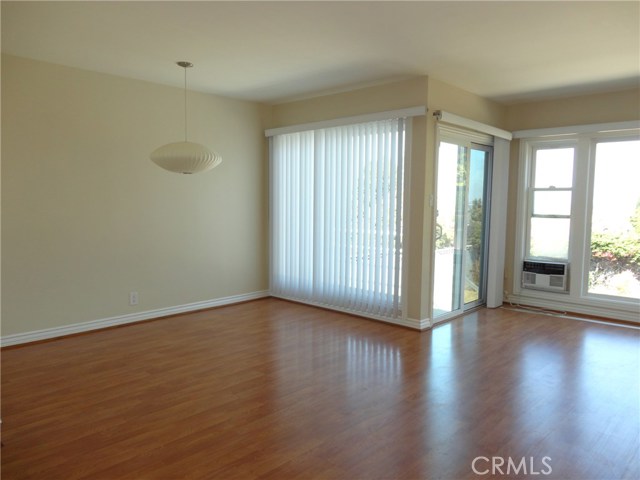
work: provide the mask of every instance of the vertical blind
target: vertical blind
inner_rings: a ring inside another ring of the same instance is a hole
[[[270,287],[272,295],[379,317],[397,318],[401,315],[403,214],[405,181],[405,131],[403,118],[276,135],[271,138],[271,186],[270,190],[271,242]]]

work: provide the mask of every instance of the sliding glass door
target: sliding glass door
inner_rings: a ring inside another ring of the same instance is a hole
[[[435,256],[433,292],[433,316],[436,321],[459,313],[467,309],[485,303],[486,294],[486,251],[488,231],[486,227],[488,216],[489,181],[491,169],[492,147],[449,139],[439,141],[436,208]]]

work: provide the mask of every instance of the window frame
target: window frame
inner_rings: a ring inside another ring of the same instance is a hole
[[[617,132],[609,132],[597,134],[590,136],[588,169],[586,186],[587,190],[587,194],[585,208],[585,233],[583,247],[583,256],[582,260],[583,272],[587,274],[590,270],[593,206],[595,182],[596,160],[596,151],[598,143],[606,143],[619,142],[627,140],[636,140],[640,141],[640,129],[635,131]],[[626,302],[629,297],[622,297],[590,292],[588,277],[583,274],[581,293],[581,298],[592,299],[598,299],[613,302]]]
[[[640,125],[636,122],[627,128],[614,130],[582,131],[575,133],[564,133],[563,129],[558,129],[559,134],[554,134],[552,130],[544,130],[537,136],[515,136],[520,140],[519,151],[518,198],[517,202],[514,262],[512,269],[513,279],[512,294],[509,301],[563,311],[587,313],[637,322],[640,299],[626,298],[588,292],[588,274],[590,269],[591,251],[591,223],[592,215],[596,144],[604,142],[623,141],[627,139],[640,139]],[[542,148],[562,148],[562,146],[575,146],[568,259],[537,258],[550,261],[565,261],[569,263],[569,290],[567,294],[521,288],[522,264],[530,250],[530,222],[533,211],[534,160],[536,151]]]
[[[578,147],[578,141],[564,139],[562,140],[547,140],[531,142],[527,167],[529,170],[528,181],[526,189],[527,193],[527,211],[526,209],[527,220],[525,238],[524,258],[530,258],[538,260],[549,261],[569,262],[571,255],[571,247],[573,216],[573,210],[575,202],[576,166]],[[531,224],[533,218],[564,218],[569,219],[569,234],[567,252],[567,258],[544,256],[531,256]],[[537,152],[541,150],[562,149],[564,148],[573,148],[574,152],[573,157],[573,167],[572,184],[570,188],[539,188],[535,187],[535,172],[537,160]],[[536,215],[534,212],[534,199],[536,191],[569,191],[571,194],[571,205],[569,215]]]

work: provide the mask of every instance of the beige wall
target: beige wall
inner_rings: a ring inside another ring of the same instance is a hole
[[[578,96],[560,99],[519,104],[508,107],[507,118],[509,129],[513,131],[519,130],[613,122],[636,120],[640,117],[640,88],[608,93]]]
[[[431,112],[442,110],[496,127],[505,129],[507,126],[507,110],[505,106],[476,95],[452,85],[443,82],[431,77],[429,79],[429,108]]]
[[[427,97],[427,77],[419,77],[408,80],[363,88],[341,93],[320,96],[302,100],[274,105],[272,112],[273,116],[271,127],[277,127],[300,124],[332,119],[424,105],[426,105]]]
[[[410,318],[422,319],[430,317],[433,209],[428,206],[434,190],[435,156],[435,123],[431,113],[439,109],[510,130],[638,119],[639,90],[509,106],[500,105],[433,78],[423,77],[267,107],[261,105],[190,92],[190,138],[220,151],[224,163],[210,173],[186,177],[162,171],[148,160],[148,153],[161,144],[182,139],[182,95],[179,89],[3,55],[2,64],[2,336],[259,291],[267,289],[267,152],[263,129],[423,105],[430,107],[427,116],[413,118],[409,252],[411,260],[407,290]],[[512,146],[508,216],[507,277],[512,270],[518,154],[516,141]],[[139,291],[140,304],[134,308],[128,305],[128,292]]]
[[[640,120],[640,89],[635,89],[615,92],[590,95],[584,95],[559,99],[526,103],[509,106],[507,110],[507,120],[509,129],[513,131],[532,129]],[[517,188],[519,173],[520,140],[513,140],[511,147],[511,157],[509,175],[509,196],[507,218],[507,242],[505,272],[505,289],[511,294],[513,283],[513,266],[515,251],[516,221],[518,193]]]
[[[189,138],[219,151],[224,162],[212,172],[191,176],[173,174],[156,167],[147,157],[152,150],[165,143],[183,139],[183,96],[179,89],[8,56],[2,56],[2,336],[259,291],[267,289],[266,240],[266,162],[262,129],[267,109],[257,104],[189,92]],[[129,291],[139,291],[139,306],[128,306]]]

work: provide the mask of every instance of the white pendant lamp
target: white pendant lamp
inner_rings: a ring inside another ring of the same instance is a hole
[[[162,146],[153,151],[150,155],[151,160],[160,167],[172,172],[186,174],[200,173],[214,168],[222,162],[221,156],[215,152],[200,144],[187,141],[187,69],[193,66],[191,62],[181,61],[176,64],[184,69],[184,107],[185,119],[184,117],[185,138],[183,142],[170,143]]]

